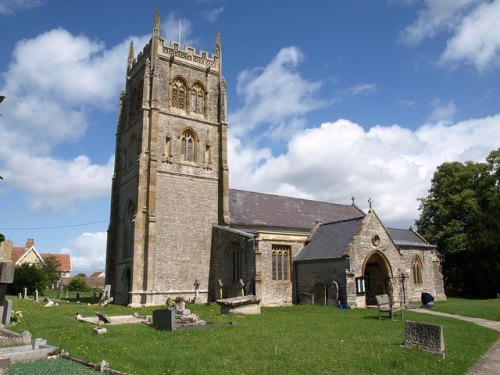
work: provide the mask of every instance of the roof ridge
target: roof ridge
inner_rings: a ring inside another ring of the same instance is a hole
[[[351,219],[345,219],[337,221],[325,223],[321,224],[321,226],[328,225],[338,224],[339,223],[352,221],[365,219],[364,218],[363,216],[358,216],[360,217],[349,218]]]
[[[353,205],[351,204],[343,204],[330,202],[319,200],[303,198],[299,198],[290,196],[283,195],[272,193],[268,193],[258,192],[246,190],[230,188],[229,190],[232,191],[236,191],[254,194],[271,196],[280,197],[288,199],[301,200],[303,201],[314,202],[339,206],[351,207]]]

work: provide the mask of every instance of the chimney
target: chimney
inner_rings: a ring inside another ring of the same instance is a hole
[[[30,238],[28,238],[26,242],[26,248],[28,249],[34,246],[34,239]]]

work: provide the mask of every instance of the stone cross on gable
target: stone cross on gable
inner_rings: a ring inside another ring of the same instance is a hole
[[[368,200],[370,210],[372,207],[372,201],[371,196]]]

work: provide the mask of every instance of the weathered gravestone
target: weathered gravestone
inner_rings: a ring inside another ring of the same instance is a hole
[[[6,326],[10,325],[12,310],[12,301],[8,300],[5,300],[3,307],[2,318],[2,324]]]
[[[7,285],[13,282],[15,266],[13,262],[9,261],[5,262],[1,261],[0,264],[0,307],[2,319],[1,323],[4,325],[9,325],[11,316],[12,306],[11,301],[6,301],[5,298],[7,290]]]
[[[175,330],[176,328],[175,311],[170,309],[159,309],[153,311],[153,325],[156,329],[165,330]]]
[[[61,299],[63,295],[64,289],[65,288],[61,285],[58,291],[57,298],[57,299]]]
[[[405,321],[404,346],[410,348],[415,348],[421,350],[430,352],[439,355],[443,358],[445,358],[445,348],[443,331],[442,326],[438,325],[408,321]]]
[[[105,314],[100,312],[96,312],[96,316],[98,317],[99,322],[103,322],[107,324],[111,323],[111,319]]]

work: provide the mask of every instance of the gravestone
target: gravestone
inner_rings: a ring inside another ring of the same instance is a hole
[[[27,287],[23,288],[23,298],[26,299],[27,297],[27,288],[25,288]]]
[[[10,325],[10,317],[12,309],[12,302],[4,299],[6,295],[7,289],[7,285],[13,282],[15,266],[13,262],[9,261],[5,262],[1,261],[0,264],[0,314],[2,317],[2,324],[6,325]]]
[[[39,299],[39,294],[38,290],[35,290],[35,294],[34,299],[37,303]]]
[[[445,348],[443,330],[441,325],[436,325],[409,321],[405,321],[404,342],[404,346],[410,348],[415,348],[421,350],[430,352],[439,355],[443,358],[445,357]]]
[[[8,300],[6,300],[4,301],[2,317],[2,321],[1,321],[4,326],[9,326],[11,321],[12,305],[12,301]]]
[[[170,309],[159,309],[153,311],[153,325],[156,329],[165,330],[176,330],[175,311]]]
[[[111,323],[111,321],[109,317],[105,314],[100,312],[96,312],[96,316],[98,317],[100,323],[101,321],[107,324]]]
[[[194,286],[195,290],[195,294],[193,303],[197,304],[196,303],[198,299],[200,284],[199,280],[197,279],[195,279]]]
[[[329,287],[329,291],[327,301],[327,305],[332,306],[337,306],[338,304],[339,290],[338,283],[334,280],[333,279],[330,289]]]
[[[219,298],[220,299],[224,298],[223,297],[223,284],[221,279],[219,279],[218,282]]]
[[[61,299],[64,291],[64,287],[61,285],[58,292],[57,297],[57,299]]]

